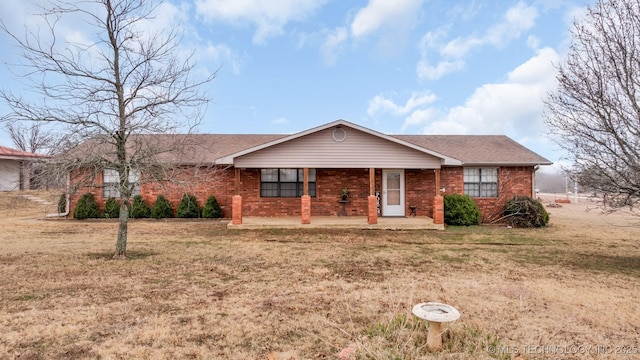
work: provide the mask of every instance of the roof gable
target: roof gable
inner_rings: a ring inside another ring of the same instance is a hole
[[[288,136],[284,137],[250,148],[216,159],[215,163],[220,164],[235,164],[236,159],[246,157],[250,154],[259,152],[269,148],[273,148],[286,143],[290,143],[303,138],[309,138],[310,135],[317,134],[334,129],[343,127],[347,129],[351,129],[382,141],[413,150],[433,158],[437,158],[442,165],[462,165],[459,160],[430,149],[406,141],[402,139],[384,134],[352,123],[344,120],[337,120],[332,122]],[[361,167],[367,167],[361,162]]]

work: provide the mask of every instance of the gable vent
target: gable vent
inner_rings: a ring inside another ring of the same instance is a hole
[[[342,142],[346,140],[347,136],[347,134],[345,130],[341,127],[338,127],[334,129],[332,133],[332,137],[335,142]]]

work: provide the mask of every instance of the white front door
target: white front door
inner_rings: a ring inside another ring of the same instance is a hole
[[[383,170],[382,175],[382,216],[405,216],[404,181],[404,170],[400,169],[400,170],[395,169],[393,170]]]

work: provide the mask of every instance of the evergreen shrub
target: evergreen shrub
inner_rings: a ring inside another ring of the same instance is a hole
[[[203,208],[202,213],[202,217],[205,218],[221,218],[223,217],[222,210],[217,201],[215,197],[216,196],[211,195],[207,200]]]
[[[149,207],[143,199],[141,195],[135,195],[132,203],[130,209],[130,218],[149,218],[151,211]]]
[[[444,195],[444,220],[447,225],[463,226],[480,225],[481,215],[478,207],[474,200],[469,195],[455,194]]]
[[[103,215],[106,218],[117,218],[119,217],[120,209],[120,205],[118,201],[113,197],[109,197],[106,202],[105,205]]]
[[[77,219],[98,218],[100,214],[98,205],[92,193],[86,193],[78,201],[74,210],[73,217]]]
[[[184,194],[181,200],[177,209],[177,218],[199,218],[201,215],[200,207],[194,194]]]
[[[174,218],[174,211],[171,202],[164,196],[160,194],[157,198],[151,210],[151,217],[156,219],[167,218]]]

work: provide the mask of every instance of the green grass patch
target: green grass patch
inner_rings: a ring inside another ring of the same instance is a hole
[[[40,300],[44,298],[44,296],[31,293],[26,293],[28,294],[22,294],[15,297],[14,300],[19,301],[29,301]]]
[[[636,276],[640,276],[640,256],[613,256],[604,254],[582,253],[560,250],[554,250],[543,252],[531,251],[515,253],[514,261],[543,266],[557,266],[581,270],[596,272],[602,272],[612,274],[622,274]]]

